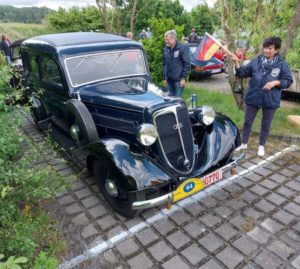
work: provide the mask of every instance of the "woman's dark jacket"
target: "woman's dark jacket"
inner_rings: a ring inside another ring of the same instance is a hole
[[[245,97],[245,103],[251,105],[261,108],[276,108],[280,106],[281,92],[282,89],[287,89],[293,83],[293,79],[289,67],[285,61],[280,57],[277,62],[273,64],[269,70],[264,74],[262,67],[262,59],[263,55],[259,55],[259,56],[246,65],[236,69],[236,76],[243,78],[247,77],[251,77],[249,84],[248,90]],[[270,90],[264,90],[263,88],[266,83],[276,80],[280,80],[280,86],[275,87]]]
[[[181,80],[181,79],[185,79],[188,74],[190,70],[190,57],[189,48],[184,45],[181,45],[177,40],[174,48],[172,49],[169,47],[164,47],[163,52],[163,79],[168,81],[177,82]]]

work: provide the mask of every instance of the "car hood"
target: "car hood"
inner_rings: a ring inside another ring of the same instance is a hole
[[[157,107],[163,107],[169,105],[172,103],[178,103],[179,99],[177,98],[171,98],[163,95],[161,91],[156,87],[156,91],[153,91],[154,86],[150,83],[145,80],[126,80],[122,80],[107,82],[96,84],[83,86],[75,93],[79,93],[80,97],[83,102],[92,104],[93,105],[110,106],[115,108],[126,109],[133,111],[142,112],[147,108],[149,110],[153,110]],[[134,85],[134,82],[139,82],[139,84]]]

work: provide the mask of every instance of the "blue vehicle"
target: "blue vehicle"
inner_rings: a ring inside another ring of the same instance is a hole
[[[77,148],[85,153],[84,158],[88,171],[93,173],[103,195],[110,206],[116,211],[126,217],[133,217],[139,210],[164,204],[172,204],[222,179],[223,172],[236,165],[244,155],[235,151],[240,144],[240,134],[234,123],[227,117],[206,106],[198,107],[189,110],[182,99],[165,96],[162,91],[150,82],[150,75],[145,53],[140,43],[119,36],[99,33],[65,33],[28,38],[21,44],[21,52],[25,72],[29,74],[28,85],[30,89],[32,102],[31,111],[33,119],[39,128],[46,131],[50,128],[54,139],[64,147],[66,151]]]

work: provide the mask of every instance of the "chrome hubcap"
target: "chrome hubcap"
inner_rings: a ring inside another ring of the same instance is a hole
[[[107,179],[105,182],[105,186],[106,192],[110,195],[114,197],[117,197],[118,195],[118,189],[114,181],[110,179]]]
[[[79,139],[79,133],[80,131],[77,125],[75,124],[73,124],[70,128],[70,133],[71,137],[74,141],[78,141]]]

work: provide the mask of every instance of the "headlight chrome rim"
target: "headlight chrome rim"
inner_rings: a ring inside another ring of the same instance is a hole
[[[213,108],[209,106],[203,106],[200,113],[199,114],[199,119],[201,119],[204,124],[207,125],[207,126],[212,124],[215,118],[216,114]]]
[[[140,143],[145,146],[150,146],[154,144],[156,142],[158,135],[156,127],[152,124],[141,124],[137,129],[137,138]]]

